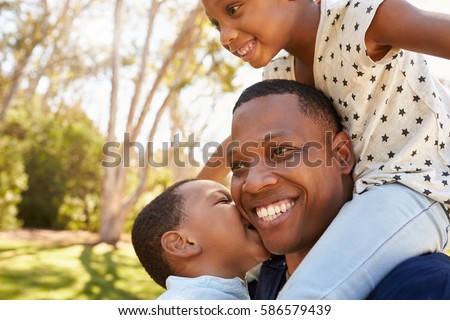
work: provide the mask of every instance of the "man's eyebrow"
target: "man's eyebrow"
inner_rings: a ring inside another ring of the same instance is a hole
[[[258,145],[260,142],[262,145],[267,142],[280,139],[284,142],[289,142],[294,143],[294,141],[298,140],[292,133],[288,133],[284,131],[280,131],[273,133],[274,132],[269,132],[265,134],[263,140],[261,141],[257,141]],[[231,159],[232,156],[235,151],[240,149],[236,147],[231,147],[226,153],[227,159]],[[238,142],[237,145],[240,146],[245,144],[246,142],[240,143],[242,142]],[[231,145],[236,144],[236,141],[232,141]]]
[[[283,131],[278,131],[280,132],[274,132],[276,133],[270,132],[266,133],[264,136],[263,142],[266,142],[274,139],[278,139],[282,138],[285,139],[292,140],[292,134],[289,134]]]

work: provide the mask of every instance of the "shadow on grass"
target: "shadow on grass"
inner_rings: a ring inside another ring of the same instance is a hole
[[[21,299],[27,300],[42,299],[108,299],[117,300],[154,299],[164,291],[151,280],[129,247],[114,250],[112,247],[103,245],[94,246],[85,244],[49,246],[30,242],[25,242],[20,244],[4,242],[0,244],[0,299],[8,300]]]
[[[52,244],[29,245],[21,244],[11,244],[4,246],[0,247],[0,259],[3,260],[10,259],[14,259],[20,256],[29,255],[33,255],[41,251],[57,249],[62,249],[72,247],[77,245],[86,246],[92,246],[92,244],[88,242],[73,242],[67,244],[63,242],[58,242],[60,243]]]
[[[122,279],[119,277],[117,269],[119,265],[114,261],[113,257],[114,251],[110,251],[103,254],[94,253],[93,246],[85,246],[80,256],[80,259],[84,268],[88,274],[90,278],[85,284],[81,294],[90,297],[90,299],[120,299],[131,300],[140,299],[137,296],[123,289],[117,287],[116,284],[120,281],[126,281],[126,279]]]
[[[0,298],[6,300],[11,300],[23,296],[27,296],[31,292],[40,292],[41,296],[49,297],[53,291],[73,286],[76,281],[76,277],[67,273],[63,268],[47,265],[39,267],[35,267],[31,270],[2,270],[0,278],[1,287],[0,290]]]

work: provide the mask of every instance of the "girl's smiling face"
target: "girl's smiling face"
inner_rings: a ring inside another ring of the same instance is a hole
[[[284,0],[202,0],[208,18],[220,33],[220,41],[225,48],[238,57],[249,63],[256,68],[262,67],[266,65],[277,55],[279,51],[288,46],[292,29],[295,24],[296,8],[298,1]]]

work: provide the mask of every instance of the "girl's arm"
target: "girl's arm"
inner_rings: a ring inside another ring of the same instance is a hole
[[[376,61],[384,57],[391,47],[396,47],[408,50],[450,59],[450,14],[430,12],[419,9],[405,0],[385,0],[379,7],[369,28],[366,34],[366,44],[370,57]]]
[[[230,169],[227,160],[227,148],[231,141],[231,137],[230,136],[225,139],[209,159],[196,178],[199,179],[203,179],[216,181],[220,183],[224,180],[230,171]]]

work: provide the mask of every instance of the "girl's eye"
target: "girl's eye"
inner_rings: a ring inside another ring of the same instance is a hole
[[[230,6],[226,8],[227,14],[230,16],[232,16],[239,10],[240,6],[241,5],[230,5]]]
[[[210,21],[213,27],[218,30],[220,31],[219,24],[217,21]]]

